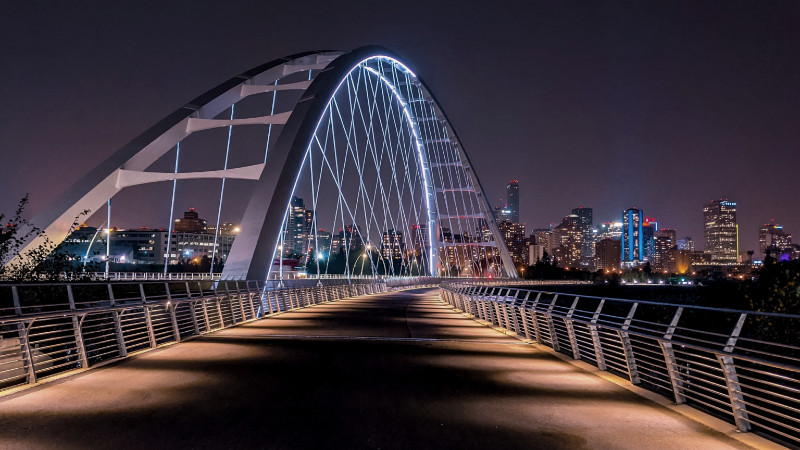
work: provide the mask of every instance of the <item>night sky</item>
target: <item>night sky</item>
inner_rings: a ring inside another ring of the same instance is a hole
[[[520,180],[521,218],[530,227],[545,227],[579,206],[594,207],[595,222],[618,219],[622,209],[634,206],[702,245],[702,205],[723,196],[738,202],[742,249],[757,249],[757,225],[773,218],[800,239],[800,214],[796,188],[800,149],[800,2],[643,2],[474,2],[419,2],[303,2],[102,2],[18,2],[4,4],[0,18],[0,211],[10,212],[21,195],[31,193],[33,215],[91,168],[160,119],[218,83],[269,60],[311,49],[349,49],[373,43],[394,49],[425,80],[448,113],[495,207],[510,177]],[[126,226],[166,224],[163,211],[148,211],[149,197],[137,196],[117,218]]]

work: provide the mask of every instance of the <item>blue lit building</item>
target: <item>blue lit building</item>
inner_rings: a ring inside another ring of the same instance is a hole
[[[642,263],[644,256],[643,212],[635,208],[630,208],[622,212],[622,233],[621,260],[623,265],[632,266]]]

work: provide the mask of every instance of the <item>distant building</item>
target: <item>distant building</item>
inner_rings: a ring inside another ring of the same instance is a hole
[[[511,218],[511,210],[507,206],[501,207],[494,207],[494,215],[496,223],[505,222],[513,222]]]
[[[572,214],[578,216],[579,222],[581,227],[582,239],[581,256],[583,260],[584,266],[589,266],[594,256],[595,248],[593,238],[593,212],[592,208],[584,207],[580,207],[572,210]]]
[[[520,223],[519,216],[519,189],[518,180],[510,180],[507,189],[507,201],[506,205],[509,212],[508,217],[509,221],[513,223]]]
[[[331,248],[332,253],[361,251],[363,244],[358,226],[354,224],[344,226],[344,229],[340,229],[337,235],[332,237]]]
[[[677,250],[676,237],[676,231],[673,229],[662,229],[655,232],[654,239],[654,251],[652,261],[652,266],[654,269],[670,271],[670,268],[674,266],[674,250]]]
[[[655,236],[659,229],[659,225],[657,219],[650,217],[644,217],[642,226],[644,251],[643,256],[645,260],[652,262],[654,260],[655,248]]]
[[[544,257],[544,254],[546,250],[545,246],[541,244],[529,243],[528,248],[528,265],[533,265]]]
[[[289,208],[284,230],[283,255],[285,257],[300,258],[307,254],[308,247],[308,227],[306,221],[306,211],[303,199],[293,195]]]
[[[615,270],[619,270],[621,267],[621,241],[608,238],[602,238],[595,246],[595,266],[596,270],[610,271]]]
[[[597,228],[597,238],[600,239],[605,238],[609,238],[618,240],[622,240],[622,222],[605,222],[598,227]]]
[[[670,259],[670,266],[666,269],[671,273],[683,274],[687,273],[692,263],[692,251],[679,249],[677,247],[673,249]]]
[[[222,222],[219,227],[219,235],[237,235],[240,231],[239,225],[231,222]],[[215,234],[216,227],[212,226],[207,227],[207,232],[210,234]]]
[[[218,235],[215,249],[214,244],[214,235],[207,233],[187,233],[177,232],[172,234],[169,253],[169,264],[175,264],[181,261],[192,261],[198,263],[205,255],[212,260],[222,261],[226,260],[235,237],[235,235]]]
[[[330,255],[332,234],[325,229],[319,228],[315,234],[311,236],[310,243],[310,250],[317,252],[317,258],[326,258]]]
[[[528,254],[527,241],[525,235],[525,225],[517,223],[503,221],[498,224],[499,229],[504,238],[505,242],[513,261],[516,266],[526,266],[528,262]]]
[[[386,259],[402,260],[405,252],[405,244],[403,238],[403,233],[392,229],[386,231],[382,233],[381,256]]]
[[[581,257],[583,230],[580,222],[580,218],[575,214],[571,214],[563,219],[552,231],[555,247],[553,250],[553,255],[561,267],[574,268],[581,268]]]
[[[641,210],[634,208],[630,208],[622,212],[622,235],[621,260],[623,265],[632,266],[639,264],[643,261],[644,257],[643,214]]]
[[[792,254],[794,250],[792,243],[792,236],[784,231],[783,226],[775,223],[774,219],[759,228],[759,243],[760,255],[764,258],[768,251],[772,257],[778,260],[785,259],[792,259]]]
[[[207,233],[207,225],[206,220],[199,218],[198,214],[195,210],[195,208],[189,208],[189,210],[184,213],[184,218],[175,219],[174,224],[174,231],[180,233]]]
[[[690,237],[685,237],[685,238],[677,240],[677,248],[680,250],[694,251],[695,249],[695,245],[694,240]]]
[[[736,264],[738,260],[738,228],[736,218],[736,203],[728,200],[715,200],[703,207],[704,222],[705,251],[711,255],[711,262],[715,264]]]
[[[168,246],[167,240],[170,233],[166,230],[156,230],[145,228],[128,230],[112,230],[110,236],[109,261],[114,263],[163,265],[167,261],[169,265],[181,262],[200,262],[204,256],[217,261],[225,261],[236,236],[232,234],[220,234],[214,247],[214,234],[206,233],[173,232]],[[64,251],[83,262],[105,262],[108,233],[93,227],[82,227],[71,234],[60,247],[60,251]]]

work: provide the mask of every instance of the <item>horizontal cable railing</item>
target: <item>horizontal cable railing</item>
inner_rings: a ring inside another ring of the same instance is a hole
[[[732,422],[741,431],[758,431],[793,445],[800,445],[800,315],[758,312],[644,301],[584,296],[545,291],[501,282],[490,285],[474,282],[445,281],[441,285],[442,298],[452,306],[493,325],[614,374],[627,378],[631,383],[666,396],[678,404],[687,404]]]
[[[350,297],[432,285],[437,281],[427,278],[387,279],[364,280],[327,280],[305,287],[276,287],[269,283],[257,282],[196,280],[126,283],[49,283],[10,285],[0,284],[0,391],[38,382],[49,377],[95,366],[139,352],[282,312]]]

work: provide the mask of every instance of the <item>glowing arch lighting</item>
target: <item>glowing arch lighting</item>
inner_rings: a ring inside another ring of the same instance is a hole
[[[83,209],[98,210],[117,193],[130,186],[156,182],[191,183],[193,179],[214,178],[250,180],[253,188],[242,216],[241,228],[226,260],[223,278],[257,280],[272,277],[273,262],[279,257],[282,264],[287,236],[291,241],[296,258],[310,263],[319,252],[319,222],[330,222],[332,234],[341,228],[343,239],[336,244],[345,254],[345,276],[359,275],[350,264],[350,251],[361,245],[361,272],[368,261],[370,275],[410,276],[419,274],[457,276],[516,276],[515,269],[474,170],[456,134],[437,101],[417,75],[389,50],[369,45],[346,53],[325,51],[307,52],[267,63],[230,80],[195,99],[142,134],[86,175],[34,221],[55,242],[63,241],[74,217]],[[192,152],[185,150],[175,154],[174,171],[160,173],[148,169],[191,135],[222,127],[228,131],[224,167],[197,172],[178,172],[179,160]],[[293,196],[310,194],[314,213],[305,225],[308,244],[298,244],[296,220],[290,217]],[[231,136],[242,126],[265,126],[266,148],[231,149]],[[265,115],[240,116],[239,101],[255,102],[266,98]],[[252,155],[251,165],[228,168],[228,153]],[[224,191],[220,193],[219,211],[223,210]],[[426,237],[420,234],[424,222]]]

